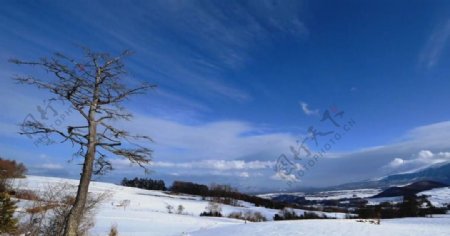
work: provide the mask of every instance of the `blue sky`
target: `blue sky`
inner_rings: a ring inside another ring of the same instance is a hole
[[[57,51],[76,56],[81,55],[77,45],[84,45],[96,50],[117,53],[125,49],[132,49],[136,54],[126,61],[130,81],[147,81],[158,85],[158,89],[129,102],[128,106],[136,118],[127,124],[120,124],[130,130],[151,135],[155,141],[151,146],[155,151],[150,178],[183,179],[206,183],[225,182],[251,191],[287,188],[286,181],[274,171],[277,159],[283,153],[290,156],[290,148],[305,137],[310,126],[322,131],[338,131],[335,127],[320,121],[324,112],[332,107],[344,112],[343,121],[352,120],[357,124],[301,177],[293,177],[294,187],[324,186],[407,171],[450,160],[449,123],[450,80],[449,73],[450,2],[445,1],[285,1],[103,1],[3,1],[0,10],[0,101],[3,112],[0,118],[0,155],[25,162],[33,174],[78,177],[79,159],[71,157],[72,149],[64,145],[33,145],[34,140],[18,135],[18,124],[29,114],[38,114],[36,109],[49,96],[32,88],[17,85],[10,78],[16,74],[32,74],[45,77],[44,73],[8,64],[8,58],[37,59]],[[143,175],[143,171],[118,159],[114,159],[116,170],[98,179],[116,181],[124,176]],[[61,127],[77,120],[75,114],[60,123]],[[305,157],[296,164],[306,166],[309,159]],[[60,114],[67,108],[58,106]],[[310,146],[315,152],[319,146]]]

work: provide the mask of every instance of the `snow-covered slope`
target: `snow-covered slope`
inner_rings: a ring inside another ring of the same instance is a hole
[[[102,204],[99,209],[96,218],[96,225],[93,231],[94,235],[104,235],[113,224],[117,224],[120,232],[124,235],[149,235],[149,231],[153,235],[176,235],[197,230],[232,224],[242,224],[244,221],[226,218],[208,217],[199,217],[200,213],[204,211],[209,201],[202,200],[200,196],[182,195],[174,195],[162,192],[121,186],[109,183],[97,182],[92,182],[90,186],[90,192],[94,193],[111,192],[111,198]],[[32,190],[37,192],[44,191],[50,187],[64,184],[77,185],[78,181],[76,180],[56,178],[52,177],[29,176],[25,179],[17,179],[16,184],[19,188]],[[239,201],[241,207],[226,205],[222,205],[222,214],[226,216],[233,212],[238,212],[257,211],[263,214],[268,220],[272,220],[278,210],[261,207],[256,207],[251,203]],[[175,210],[181,204],[184,208],[185,214],[169,214],[166,207],[169,205],[173,206]],[[345,215],[341,213],[325,213],[331,217],[345,218]],[[125,208],[116,206],[125,200],[129,200],[129,206]],[[296,210],[297,214],[303,214],[304,210]]]
[[[159,191],[152,191],[120,186],[108,183],[92,182],[89,192],[98,193],[108,191],[111,195],[110,199],[101,204],[96,215],[95,226],[92,230],[92,235],[106,235],[111,225],[117,224],[120,234],[125,236],[144,235],[234,235],[355,235],[406,235],[450,235],[450,218],[435,217],[431,219],[425,218],[388,220],[382,221],[382,225],[371,225],[367,223],[359,223],[354,220],[309,220],[280,222],[250,223],[245,224],[244,221],[226,218],[206,217],[199,217],[200,213],[205,210],[208,202],[197,196],[183,195],[174,195]],[[25,179],[16,180],[16,186],[23,189],[30,189],[38,192],[45,191],[49,187],[67,183],[75,186],[78,181],[58,178],[33,176],[29,176]],[[240,202],[241,207],[222,205],[222,215],[227,215],[232,212],[259,211],[270,220],[279,211],[255,206],[246,202]],[[167,205],[171,205],[176,209],[179,204],[184,206],[186,214],[169,214],[166,209]],[[129,200],[129,206],[125,208],[116,205],[125,200]],[[332,217],[344,218],[343,214],[327,213]],[[416,234],[401,233],[410,232],[412,228]],[[437,194],[444,198],[449,195]],[[24,207],[24,202],[18,204]],[[303,210],[297,210],[300,215]]]
[[[92,231],[93,235],[106,235],[111,225],[117,224],[121,235],[181,235],[182,233],[224,225],[241,223],[243,221],[225,218],[199,217],[200,213],[205,210],[208,202],[202,201],[199,197],[182,195],[170,195],[160,191],[152,191],[120,186],[108,183],[96,182],[92,182],[90,188],[90,192],[98,193],[107,191],[111,193],[111,198],[107,201],[101,204],[96,217],[95,227]],[[76,185],[78,181],[58,178],[33,176],[29,176],[25,179],[21,179],[15,184],[21,188],[37,191],[45,190],[50,186],[66,183]],[[166,208],[167,205],[171,205],[176,209],[178,205],[184,205],[186,215],[173,214],[169,214]],[[237,210],[238,207],[227,206],[222,208],[224,213],[228,213]],[[130,200],[129,206],[125,208],[116,206],[125,200]]]
[[[434,206],[441,207],[448,205],[450,205],[450,187],[446,187],[444,188],[438,188],[418,193],[418,195],[422,195],[429,196],[427,197]]]
[[[267,236],[279,236],[283,235],[308,236],[326,235],[341,236],[378,236],[382,235],[405,236],[446,236],[450,235],[450,218],[446,215],[438,218],[409,218],[390,220],[382,220],[380,225],[365,223],[360,223],[353,220],[303,220],[275,222],[268,222],[227,226],[213,229],[197,231],[191,234],[193,236],[224,236],[233,235],[258,236],[262,235]]]

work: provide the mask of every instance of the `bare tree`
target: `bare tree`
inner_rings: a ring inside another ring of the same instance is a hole
[[[84,157],[81,175],[75,202],[66,220],[64,235],[75,236],[81,215],[86,204],[89,185],[93,174],[101,174],[113,168],[108,159],[109,155],[121,156],[142,167],[147,171],[146,165],[151,159],[152,150],[144,146],[143,141],[151,141],[150,137],[131,134],[115,125],[117,120],[128,120],[133,116],[126,111],[121,104],[131,96],[142,93],[156,86],[144,83],[132,88],[128,87],[125,81],[126,72],[124,68],[123,59],[131,54],[127,50],[115,58],[107,53],[97,53],[83,47],[84,57],[79,61],[57,52],[51,57],[32,62],[11,59],[10,62],[20,65],[29,65],[39,67],[45,70],[52,78],[42,80],[27,76],[18,76],[14,78],[18,83],[33,85],[40,89],[46,90],[53,94],[52,100],[68,102],[73,110],[77,111],[82,118],[79,124],[73,124],[69,126],[56,128],[42,123],[36,120],[24,121],[21,134],[32,135],[54,135],[60,138],[62,142],[70,142],[72,146],[77,147],[75,154]]]

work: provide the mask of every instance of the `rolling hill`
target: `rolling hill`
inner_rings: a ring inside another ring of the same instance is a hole
[[[399,187],[391,187],[376,195],[372,198],[388,197],[407,196],[414,195],[420,192],[429,190],[437,188],[447,187],[448,185],[433,181],[420,181],[405,186]]]

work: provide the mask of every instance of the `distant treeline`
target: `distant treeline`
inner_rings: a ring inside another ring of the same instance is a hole
[[[392,218],[413,217],[423,217],[430,216],[430,217],[434,214],[446,214],[447,210],[446,208],[439,208],[432,205],[428,199],[424,196],[408,195],[410,196],[404,196],[403,202],[399,203],[393,203],[385,202],[378,205],[370,205],[358,208],[356,212],[359,218],[367,219],[370,218],[377,218],[388,219]]]
[[[0,157],[0,193],[7,191],[11,186],[10,187],[12,179],[13,178],[25,178],[25,175],[27,171],[27,168],[21,163],[17,162],[14,160],[10,160],[4,159]],[[1,211],[1,206],[0,209]]]
[[[274,221],[289,220],[295,220],[314,219],[332,219],[327,216],[327,215],[323,213],[320,216],[318,213],[305,211],[303,214],[299,215],[292,209],[285,208],[285,209],[280,210],[280,212],[279,213],[274,215],[273,219]]]
[[[239,200],[252,203],[256,206],[260,206],[268,208],[279,209],[289,206],[289,204],[283,203],[246,194],[241,193],[229,185],[212,184],[211,186],[190,182],[180,181],[174,181],[170,188],[166,189],[164,181],[160,180],[145,179],[141,178],[136,178],[129,180],[125,178],[122,181],[122,185],[127,186],[151,190],[169,190],[174,193],[181,193],[201,196],[204,198],[211,198],[212,201],[230,205],[237,205]]]
[[[0,178],[24,178],[27,171],[27,168],[25,167],[23,163],[16,162],[15,160],[11,160],[3,159],[0,156]]]
[[[149,190],[159,190],[166,191],[167,189],[163,180],[154,180],[147,178],[139,178],[129,179],[125,178],[121,181],[121,185],[130,187],[134,187]]]
[[[241,193],[234,188],[229,185],[213,184],[209,187],[205,185],[189,182],[179,181],[175,181],[170,189],[173,193],[181,193],[197,195],[204,197],[204,198],[209,197],[214,201],[226,204],[233,205],[237,205],[237,201],[240,200],[252,203],[256,206],[262,206],[267,208],[280,209],[284,208],[286,204],[278,202],[268,199],[261,198],[259,197]]]

